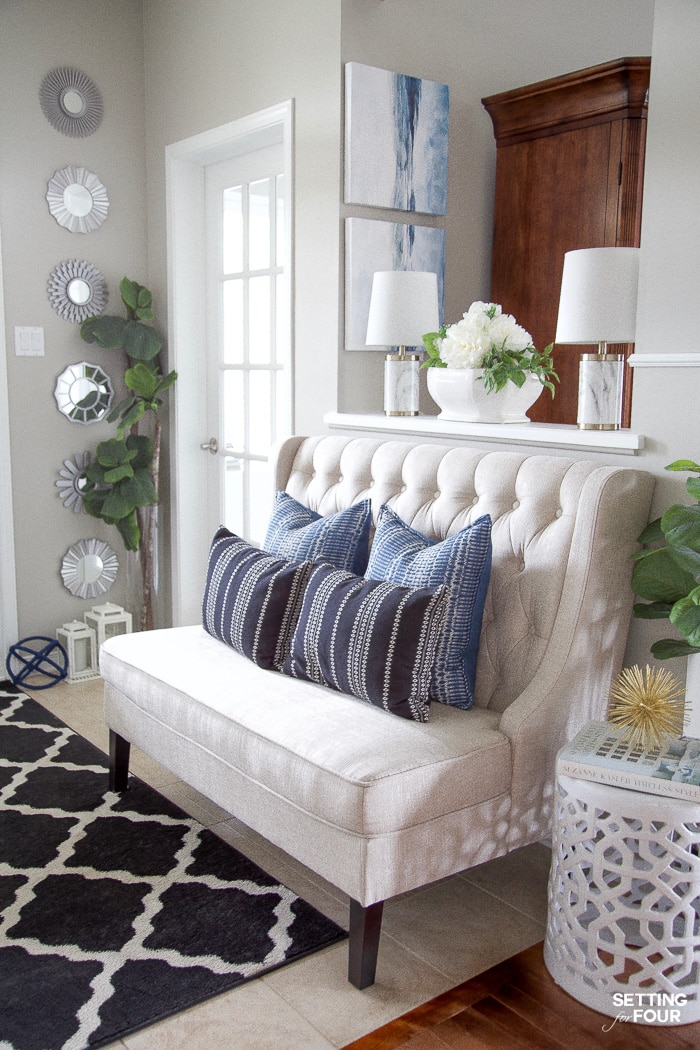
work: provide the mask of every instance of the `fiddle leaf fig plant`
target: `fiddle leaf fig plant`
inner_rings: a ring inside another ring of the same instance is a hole
[[[686,489],[695,502],[689,505],[674,504],[659,518],[649,524],[638,539],[646,547],[632,556],[637,562],[633,574],[632,584],[634,592],[646,601],[634,605],[634,616],[644,619],[666,619],[677,628],[682,638],[661,639],[651,646],[652,655],[661,660],[700,652],[700,477],[692,477],[686,480]],[[686,459],[674,461],[665,468],[670,471],[680,471],[700,475],[700,464]]]
[[[158,414],[165,393],[177,379],[177,372],[161,373],[159,355],[163,344],[157,332],[149,323],[153,318],[151,291],[125,276],[120,283],[120,293],[127,317],[109,315],[85,319],[81,327],[81,336],[87,343],[96,343],[104,349],[123,351],[127,357],[123,381],[129,393],[107,416],[107,421],[118,424],[116,436],[98,444],[94,457],[85,474],[86,484],[82,499],[87,512],[118,529],[127,550],[140,552],[144,591],[141,624],[142,630],[152,626],[151,599],[153,580],[155,533],[155,514],[147,511],[158,504],[158,490],[161,424]],[[153,415],[152,437],[138,432],[139,425],[148,412]]]

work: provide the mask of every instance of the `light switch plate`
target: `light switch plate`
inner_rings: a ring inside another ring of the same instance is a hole
[[[15,326],[14,330],[15,334],[15,352],[16,356],[44,356],[44,327]]]

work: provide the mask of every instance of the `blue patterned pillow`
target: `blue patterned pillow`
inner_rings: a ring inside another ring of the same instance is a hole
[[[367,563],[370,531],[372,522],[371,501],[367,499],[334,514],[323,516],[305,506],[285,492],[278,492],[263,547],[268,552],[294,560],[299,559],[326,560],[336,567],[345,569],[357,575],[364,573]]]
[[[386,505],[381,508],[366,573],[367,578],[387,580],[411,587],[434,587],[443,583],[449,590],[448,610],[443,642],[437,656],[431,688],[431,699],[467,710],[473,705],[477,660],[483,611],[491,570],[491,520],[488,515],[482,516],[459,532],[440,542],[435,542],[409,526]]]
[[[262,552],[221,526],[211,544],[202,610],[203,626],[211,634],[265,669],[279,670],[288,649],[305,584],[312,567],[311,562],[293,563]]]
[[[410,588],[362,578],[321,562],[313,568],[307,585],[289,653],[281,667],[284,673],[348,693],[400,716],[422,722],[428,721],[430,684],[433,662],[442,634],[447,606],[446,588]]]

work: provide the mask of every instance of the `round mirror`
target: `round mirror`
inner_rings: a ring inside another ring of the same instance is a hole
[[[58,489],[58,494],[64,506],[79,514],[83,509],[83,494],[87,481],[85,475],[91,460],[89,452],[77,453],[72,459],[64,460],[63,466],[59,471],[59,478],[55,483]]]
[[[109,545],[97,539],[85,539],[77,542],[68,549],[61,563],[61,574],[64,584],[71,593],[82,598],[95,598],[107,591],[114,581],[119,566],[115,553]]]
[[[48,183],[46,197],[50,212],[59,224],[73,233],[87,233],[99,227],[106,219],[109,206],[109,201],[105,188],[96,175],[82,167],[68,166],[55,172]]]
[[[47,287],[49,300],[54,309],[66,320],[80,323],[88,317],[100,315],[104,310],[107,300],[107,290],[106,283],[100,273],[92,264],[79,260],[67,260],[58,265],[51,273]]]
[[[100,368],[85,361],[70,366],[58,377],[55,390],[55,396],[59,410],[71,421],[86,424],[100,421],[109,409],[113,395],[113,389],[109,378]]]
[[[82,115],[86,108],[86,100],[75,87],[69,87],[60,95],[60,104],[65,114],[71,117],[77,117]]]
[[[89,302],[92,293],[90,285],[86,281],[81,278],[74,278],[68,282],[66,289],[66,293],[71,302],[75,305],[83,305]]]
[[[42,80],[39,96],[42,110],[46,118],[57,131],[72,137],[85,137],[96,131],[101,122],[103,114],[103,103],[101,95],[96,85],[87,75],[76,69],[62,67],[51,70]]]
[[[91,211],[93,204],[93,198],[91,193],[86,187],[76,183],[71,183],[65,189],[63,195],[63,203],[65,208],[71,216],[80,218],[86,216]]]

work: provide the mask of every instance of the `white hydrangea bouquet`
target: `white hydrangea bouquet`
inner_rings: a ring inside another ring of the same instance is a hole
[[[428,356],[422,367],[432,367],[483,370],[479,377],[483,382],[488,392],[499,391],[510,381],[520,388],[524,385],[528,375],[533,375],[554,395],[555,391],[552,380],[558,381],[551,354],[552,343],[541,353],[534,348],[531,335],[517,323],[512,315],[504,314],[499,304],[478,301],[473,303],[460,321],[422,337]]]

